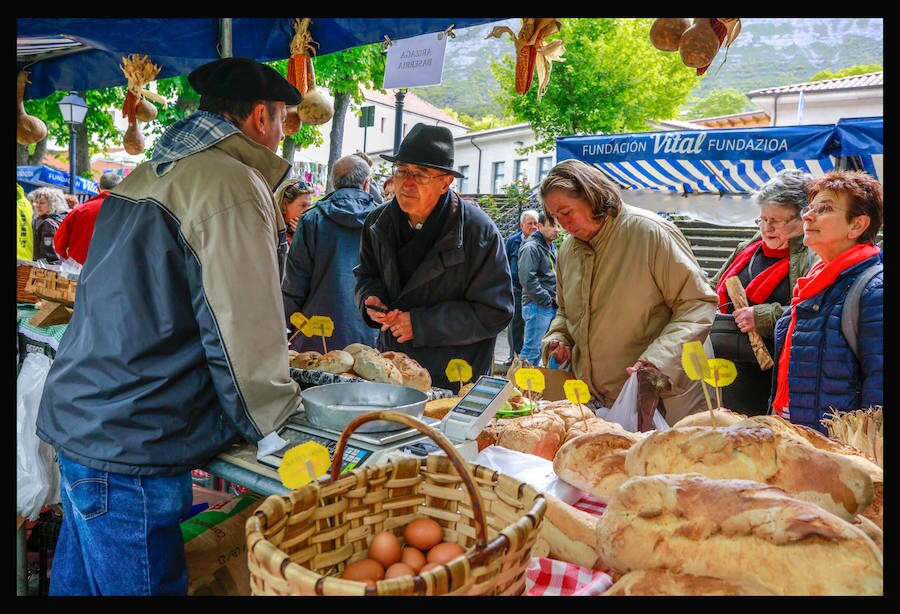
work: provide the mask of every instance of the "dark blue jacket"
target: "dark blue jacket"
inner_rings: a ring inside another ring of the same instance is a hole
[[[510,270],[513,286],[516,290],[521,290],[521,286],[518,275],[518,268],[519,250],[522,244],[524,237],[523,232],[520,230],[507,238],[505,242],[505,248]]]
[[[328,349],[342,349],[353,342],[374,346],[377,333],[361,317],[354,300],[355,282],[353,268],[359,264],[359,247],[361,231],[367,215],[377,206],[371,194],[357,188],[339,188],[318,202],[300,217],[289,249],[282,286],[283,301],[288,327],[293,330],[290,320],[292,314],[299,311],[308,318],[315,315],[330,316],[334,325],[333,334],[325,339]],[[293,338],[292,346],[296,351],[324,350],[321,336],[307,337],[301,332]]]
[[[390,332],[379,332],[377,346],[380,351],[394,350],[408,354],[428,370],[435,387],[456,390],[460,384],[451,385],[445,373],[449,361],[457,357],[471,365],[474,379],[491,371],[495,339],[511,320],[514,310],[511,278],[501,235],[491,218],[473,203],[450,191],[447,218],[436,241],[405,285],[401,285],[397,254],[398,247],[394,225],[404,218],[395,199],[375,209],[366,220],[360,246],[360,264],[355,270],[357,308],[372,327],[379,326],[365,314],[364,300],[370,295],[379,296],[388,307],[410,312],[414,339],[400,344]]]
[[[555,271],[556,249],[554,244],[548,245],[546,239],[540,230],[535,230],[522,244],[519,254],[519,282],[522,288],[522,300],[523,304],[534,302],[543,307],[556,306],[556,275]]]
[[[849,287],[861,272],[880,259],[880,255],[868,259],[844,271],[833,284],[815,296],[795,305],[797,320],[792,338],[789,371],[790,422],[809,426],[827,435],[827,428],[819,422],[833,411],[852,411],[883,404],[884,331],[883,322],[883,273],[876,274],[867,284],[860,298],[859,337],[859,362],[855,357],[841,330],[841,313]],[[776,370],[790,321],[791,309],[787,309],[775,325],[775,366]],[[773,377],[773,393],[770,404],[777,385],[777,377]]]

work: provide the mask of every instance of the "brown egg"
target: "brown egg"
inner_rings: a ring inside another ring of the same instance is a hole
[[[427,562],[426,555],[413,546],[405,546],[401,552],[401,562],[409,565],[417,574]]]
[[[348,565],[341,574],[341,578],[351,580],[361,581],[370,580],[379,580],[384,578],[385,569],[378,561],[371,558],[364,558]]]
[[[442,542],[429,549],[426,560],[430,563],[446,564],[464,553],[464,549],[458,544],[454,542]]]
[[[416,571],[408,564],[402,562],[398,562],[393,564],[385,570],[385,574],[384,578],[387,579],[402,576],[412,576],[416,575]]]
[[[431,570],[437,568],[441,567],[441,565],[442,564],[429,562],[424,565],[423,566],[419,571],[419,574],[422,574]]]
[[[381,563],[385,569],[401,560],[401,542],[391,531],[384,531],[375,535],[370,544],[368,550],[369,557]]]
[[[415,519],[406,525],[403,535],[406,543],[424,552],[429,550],[443,540],[443,530],[441,526],[438,522],[430,518],[424,517]]]

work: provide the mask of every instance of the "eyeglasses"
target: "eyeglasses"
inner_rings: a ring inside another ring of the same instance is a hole
[[[420,185],[427,185],[437,178],[448,175],[448,173],[444,173],[436,175],[431,175],[427,173],[423,173],[411,171],[405,167],[393,167],[393,176],[402,183],[406,180],[407,176],[411,175],[416,183]]]
[[[775,229],[781,229],[793,220],[798,219],[796,215],[786,220],[780,220],[769,218],[764,218],[760,217],[755,219],[754,222],[757,226],[768,225]]]
[[[813,215],[817,217],[836,211],[846,211],[836,207],[829,203],[822,203],[815,206],[810,205],[801,209],[801,216]]]

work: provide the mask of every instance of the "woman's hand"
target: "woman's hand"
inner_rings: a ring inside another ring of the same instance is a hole
[[[735,323],[741,332],[748,333],[756,330],[755,323],[754,310],[752,306],[736,309],[733,312]]]
[[[548,344],[548,351],[554,358],[559,365],[565,364],[571,361],[572,354],[571,353],[571,348],[566,344],[560,341],[550,341]]]
[[[296,231],[296,227],[300,216],[296,216],[285,220],[288,227],[292,233]]]

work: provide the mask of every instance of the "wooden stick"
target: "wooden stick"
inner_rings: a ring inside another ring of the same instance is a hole
[[[773,360],[766,347],[764,342],[759,334],[755,330],[747,333],[751,345],[759,365],[762,370],[770,369],[773,365]],[[735,309],[749,307],[744,287],[737,276],[733,276],[726,279],[725,284],[727,291]]]

